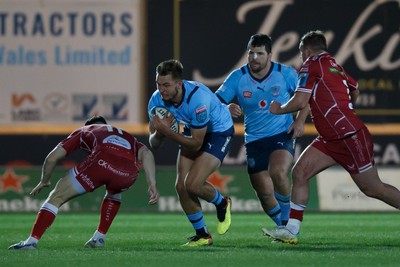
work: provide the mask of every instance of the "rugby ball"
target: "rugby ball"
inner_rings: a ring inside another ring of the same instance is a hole
[[[163,107],[159,106],[157,107],[155,107],[153,113],[154,111],[154,114],[158,116],[158,117],[162,119],[163,118],[166,116],[168,117],[173,116],[173,117],[175,116],[170,111]],[[171,128],[171,130],[178,133],[179,131],[179,125],[178,121],[174,118],[173,122],[173,123],[170,128]]]

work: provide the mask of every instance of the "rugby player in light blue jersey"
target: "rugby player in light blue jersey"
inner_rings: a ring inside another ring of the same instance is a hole
[[[295,145],[295,138],[301,136],[304,130],[304,123],[308,113],[308,109],[300,110],[295,121],[292,114],[276,115],[269,113],[269,106],[271,101],[286,102],[290,99],[296,87],[297,79],[297,73],[294,68],[271,61],[272,54],[271,49],[272,44],[270,36],[264,34],[256,34],[251,37],[247,47],[247,55],[248,63],[230,74],[216,92],[221,101],[227,104],[236,98],[239,105],[232,103],[228,105],[233,118],[237,118],[244,114],[245,141],[248,173],[252,185],[266,214],[275,222],[278,227],[287,223],[290,209],[290,182],[287,174],[292,165]]]
[[[217,234],[225,234],[231,225],[231,201],[229,197],[223,197],[215,187],[206,180],[219,167],[230,148],[234,131],[233,122],[227,105],[221,103],[210,89],[198,82],[183,80],[183,65],[177,60],[167,60],[159,64],[156,69],[156,81],[157,89],[153,94],[148,104],[149,123],[150,133],[149,141],[152,148],[157,149],[162,143],[165,138],[169,138],[180,145],[177,162],[176,190],[182,207],[197,234],[190,238],[184,245],[192,247],[212,245],[213,241],[211,235],[206,227],[199,198],[214,204],[217,210]],[[174,116],[159,118],[154,111],[156,107],[165,107]],[[174,118],[184,125],[183,133],[173,131],[170,127]]]

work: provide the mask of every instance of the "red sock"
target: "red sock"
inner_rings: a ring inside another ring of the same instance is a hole
[[[31,236],[39,240],[47,229],[51,226],[56,216],[56,214],[44,209],[40,209],[37,216],[36,220],[31,231]]]
[[[117,214],[121,204],[120,201],[112,200],[113,199],[104,198],[102,204],[101,209],[101,213],[100,222],[98,228],[98,232],[103,233],[101,234],[106,234],[114,219],[116,215]]]
[[[296,219],[300,221],[304,220],[303,219],[303,216],[304,210],[298,210],[291,208],[290,211],[290,218]]]

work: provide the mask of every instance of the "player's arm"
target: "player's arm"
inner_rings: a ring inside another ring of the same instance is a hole
[[[306,106],[306,107],[302,109],[297,112],[296,117],[294,121],[290,126],[288,132],[289,133],[293,131],[292,138],[293,139],[303,136],[304,132],[304,129],[305,121],[308,115],[309,111],[309,105]]]
[[[286,104],[282,104],[278,102],[272,101],[269,109],[271,113],[276,114],[283,114],[295,112],[303,109],[307,107],[311,96],[311,94],[306,92],[302,92],[296,91],[294,95],[291,98]]]
[[[155,129],[152,120],[149,123],[149,130],[150,134],[149,137],[149,141],[151,148],[156,150],[157,149],[162,145],[165,139],[165,136]]]
[[[218,98],[222,103],[227,105],[232,118],[238,118],[243,115],[241,107],[238,104],[234,103],[227,103],[217,92],[216,94]]]
[[[358,88],[358,82],[351,76],[342,68],[343,73],[344,73],[343,77],[344,77],[343,83],[345,84],[349,91],[350,100],[353,105],[355,105],[357,99],[360,93],[359,89]]]
[[[240,105],[230,102],[234,99],[235,95],[235,89],[232,89],[237,87],[235,82],[235,72],[232,72],[220,87],[215,93],[218,98],[222,103],[227,105],[230,112],[232,118],[238,118],[243,115]]]
[[[230,112],[232,118],[238,118],[243,115],[241,107],[238,104],[234,103],[230,103],[228,106],[228,108]]]
[[[65,158],[67,154],[67,151],[61,146],[56,146],[47,156],[42,167],[42,170],[41,179],[38,185],[31,191],[30,195],[35,195],[39,193],[44,187],[46,187],[50,186],[50,179],[55,167],[60,160]]]
[[[167,137],[179,144],[185,150],[194,152],[199,151],[203,143],[205,135],[207,131],[207,126],[206,126],[202,128],[190,128],[191,136],[187,136],[177,133],[173,131],[169,131],[166,135],[166,137]]]
[[[353,89],[355,90],[351,90],[349,94],[350,94],[350,100],[353,105],[355,105],[357,99],[360,93],[361,92],[357,89]]]
[[[156,179],[155,162],[153,154],[147,147],[143,145],[139,150],[138,153],[138,160],[142,162],[143,168],[145,172],[146,180],[146,181],[148,185],[148,191],[150,196],[149,200],[149,204],[153,204],[157,203],[159,196],[158,190],[156,186]]]
[[[168,138],[182,146],[183,149],[194,152],[199,151],[203,143],[207,130],[207,126],[206,126],[202,128],[190,128],[190,130],[191,136],[187,136],[173,131],[168,127],[163,131],[163,135]],[[157,117],[153,118],[158,121],[159,120],[164,120]]]
[[[161,118],[156,115],[154,115],[151,120],[151,124],[155,131],[150,137],[150,142],[153,142],[152,146],[158,144],[156,140],[161,140],[164,138],[168,138],[172,140],[180,145],[185,149],[189,151],[198,151],[201,147],[207,130],[207,126],[200,128],[191,128],[191,136],[186,136],[171,130],[171,125],[173,124],[174,118],[173,116]]]

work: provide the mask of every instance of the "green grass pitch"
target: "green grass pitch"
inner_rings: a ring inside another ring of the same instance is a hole
[[[35,219],[36,214],[1,214],[0,264],[5,267],[22,266],[50,266],[55,267],[70,266],[74,267],[83,266],[110,267],[129,266],[178,266],[201,267],[217,266],[221,267],[246,266],[252,267],[259,266],[330,266],[341,267],[350,266],[355,267],[400,266],[400,218],[398,213],[305,213],[300,242],[297,246],[272,242],[261,234],[261,227],[272,227],[272,221],[261,214],[232,214],[232,227],[223,237],[213,233],[214,244],[210,247],[188,248],[180,246],[193,232],[184,214],[118,214],[110,229],[106,241],[106,247],[101,249],[84,249],[83,245],[91,236],[98,224],[98,214],[59,214],[53,225],[44,235],[36,251],[9,251],[8,246],[26,238]],[[207,213],[204,218],[211,233],[215,232],[216,218],[214,214]]]

